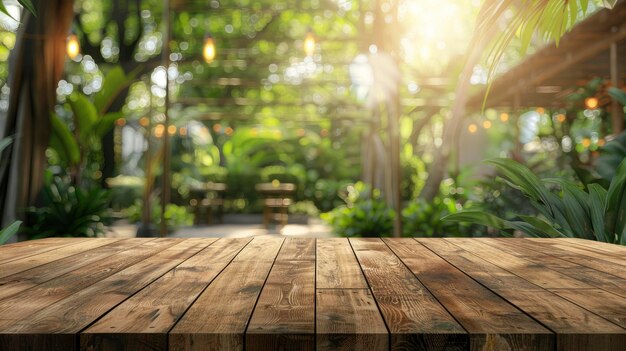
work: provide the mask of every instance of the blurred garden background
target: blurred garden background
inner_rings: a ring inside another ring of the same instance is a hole
[[[475,236],[520,235],[579,237],[617,243],[626,241],[626,136],[623,131],[626,100],[626,1],[334,0],[277,1],[221,0],[67,0],[29,1],[3,0],[0,4],[0,152],[0,198],[2,209],[2,242],[56,236],[118,236],[122,227],[129,236],[222,235],[268,232],[289,234],[288,225],[298,224],[305,228],[295,234],[353,236]]]

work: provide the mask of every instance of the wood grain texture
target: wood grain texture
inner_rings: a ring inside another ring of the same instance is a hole
[[[0,301],[0,333],[14,326],[17,321],[22,320],[34,313],[87,287],[163,250],[172,245],[172,240],[181,241],[174,239],[158,239],[147,241],[143,244],[110,256],[94,264],[71,271],[63,275],[36,286],[19,294]],[[133,239],[141,241],[141,239]]]
[[[207,246],[213,239],[208,240],[202,239],[168,239],[172,245],[164,250],[149,257],[77,292],[69,297],[51,305],[33,314],[27,318],[18,321],[11,327],[4,331],[6,339],[12,334],[17,334],[25,332],[47,335],[51,342],[60,335],[67,334],[75,335],[109,310],[171,269]],[[67,350],[72,350],[76,345],[79,339],[75,338],[72,344],[67,346]]]
[[[432,295],[413,275],[385,244],[381,239],[350,239],[356,255],[391,335],[391,348],[399,350],[410,349],[438,350],[459,349],[467,349],[469,340],[466,332]]]
[[[574,251],[560,247],[551,242],[550,239],[532,238],[534,239],[520,239],[522,244],[527,245],[532,245],[533,249],[548,255],[555,256],[561,259],[588,267],[598,271],[606,273],[626,280],[626,269],[624,269],[623,265],[617,265],[600,257],[594,257],[590,256],[583,250]]]
[[[560,242],[563,243],[572,244],[577,246],[581,246],[589,250],[603,254],[613,255],[622,258],[626,255],[626,246],[612,244],[590,240],[570,238],[560,238]]]
[[[534,264],[543,265],[562,274],[566,275],[594,287],[602,289],[622,297],[626,297],[626,280],[579,264],[564,260],[556,256],[551,256],[534,249],[534,245],[530,245],[525,241],[519,240],[501,239],[483,239],[486,243],[517,256],[522,257]]]
[[[626,343],[626,277],[624,248],[597,243],[554,239],[444,239],[440,238],[398,239],[316,239],[263,236],[243,239],[132,239],[114,240],[54,238],[0,247],[4,261],[0,260],[0,350],[259,350],[492,350],[623,350]]]
[[[243,350],[245,330],[260,292],[283,242],[283,238],[265,237],[255,237],[235,258],[205,290],[170,332],[168,341],[170,350]]]
[[[113,347],[117,350],[167,350],[167,333],[206,287],[230,262],[251,239],[246,237],[239,239],[221,239],[207,247],[200,252],[176,267],[118,306],[81,334],[81,349],[90,350],[105,350]]]
[[[528,281],[519,281],[513,273],[492,264],[455,244],[455,240],[445,240],[425,239],[421,238],[417,240],[462,271],[502,297],[556,333],[556,343],[557,349],[562,349],[563,345],[569,343],[578,337],[582,344],[590,340],[602,346],[597,350],[618,350],[617,346],[620,341],[626,342],[624,329],[597,315]],[[516,280],[517,289],[511,289],[511,284],[503,283],[510,280]],[[466,248],[471,245],[464,245]]]
[[[611,253],[615,252],[613,250],[608,254],[599,250],[595,248],[591,248],[571,243],[567,241],[564,242],[541,238],[534,239],[534,240],[547,245],[551,247],[572,253],[577,255],[589,257],[601,260],[610,262],[614,265],[620,266],[620,268],[625,269],[626,267],[626,263],[623,258],[623,256],[617,257],[611,254]]]
[[[349,350],[380,351],[389,350],[389,334],[373,297],[368,289],[318,289],[316,293],[316,306],[317,350]]]
[[[44,239],[34,240],[2,245],[0,245],[0,263],[4,264],[13,260],[22,259],[45,252],[58,249],[64,246],[70,245],[86,241],[88,238],[46,238]]]
[[[413,239],[385,239],[386,243],[438,300],[470,334],[470,350],[493,350],[500,349],[523,350],[554,350],[554,335],[527,315],[475,281],[431,251]]]
[[[329,288],[350,288],[367,289],[368,286],[350,244],[346,239],[336,238],[317,239],[316,283],[318,289]]]
[[[246,350],[313,350],[315,346],[315,239],[287,238],[280,250],[262,290],[246,331]]]
[[[89,250],[114,243],[120,239],[104,238],[100,238],[96,240],[81,241],[42,253],[4,263],[0,272],[0,278],[2,278],[27,270],[70,256],[83,253]]]
[[[534,263],[525,258],[518,257],[505,251],[487,244],[486,240],[481,238],[472,239],[462,238],[454,238],[450,239],[446,239],[465,250],[474,254],[489,262],[506,270],[524,279],[544,288],[559,288],[586,289],[594,287],[576,279],[570,277],[551,269],[542,263]]]
[[[111,243],[98,239],[89,242],[76,244],[82,246],[78,250],[84,250],[70,256],[55,260],[48,256],[49,251],[36,256],[32,256],[26,259],[36,257],[41,258],[41,256],[51,258],[49,263],[41,264],[44,262],[39,259],[32,263],[35,268],[21,270],[27,266],[21,266],[20,272],[0,278],[0,300],[1,300],[38,285],[72,271],[99,261],[121,251],[140,245],[140,241],[116,240]],[[68,245],[60,248],[75,250],[75,245]],[[6,264],[9,265],[22,260],[15,260]],[[90,242],[96,244],[103,244],[94,246],[89,245]]]

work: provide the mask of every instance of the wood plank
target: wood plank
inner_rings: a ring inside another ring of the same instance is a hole
[[[567,289],[550,289],[550,291],[576,304],[585,308],[626,329],[626,299],[615,295],[600,289],[587,289],[583,290]]]
[[[522,257],[533,263],[542,265],[590,285],[607,291],[626,298],[626,280],[579,264],[564,260],[556,256],[551,256],[535,250],[535,246],[526,241],[504,238],[483,239],[486,243],[519,257]]]
[[[587,248],[602,253],[607,254],[611,254],[620,257],[625,257],[626,253],[626,246],[614,244],[607,243],[591,240],[572,238],[560,238],[560,242],[563,243],[573,244]]]
[[[241,238],[237,239],[221,239],[207,247],[197,254],[179,265],[115,308],[80,335],[81,349],[96,350],[116,349],[121,350],[167,350],[167,334],[174,325],[202,292],[211,282],[251,240],[251,238]]]
[[[141,245],[112,255],[95,264],[77,269],[1,301],[0,302],[0,333],[12,327],[17,321],[25,318],[38,311],[126,268],[169,247],[172,243],[182,241],[178,239],[156,239],[147,241]],[[133,240],[142,241],[142,239],[130,239]]]
[[[579,255],[598,259],[610,262],[614,265],[620,265],[623,271],[626,266],[626,260],[624,260],[623,255],[618,257],[595,249],[574,244],[566,241],[552,240],[544,238],[537,238],[535,240],[541,243],[549,245],[551,247],[556,248],[573,253]]]
[[[16,259],[20,259],[56,249],[60,247],[70,245],[88,240],[87,238],[44,238],[46,239],[32,240],[10,244],[0,245],[0,263],[4,264]]]
[[[553,350],[555,345],[554,335],[527,315],[516,308],[460,271],[449,263],[413,239],[385,239],[385,242],[437,299],[470,334],[470,350],[483,350],[493,346],[497,349],[526,350]]]
[[[66,345],[65,350],[74,350],[78,344],[78,333],[112,308],[188,258],[194,255],[217,239],[196,239],[176,240],[170,239],[172,246],[106,278],[17,322],[11,327],[3,331],[5,343],[10,343],[11,336],[27,333],[45,334],[50,342],[62,335],[75,335],[71,343]]]
[[[330,289],[326,288],[316,290],[316,324],[317,350],[356,350],[379,351],[389,350],[389,334],[373,297],[368,289]]]
[[[380,239],[349,239],[391,335],[390,345],[391,349],[411,349],[434,350],[467,349],[469,340],[466,332],[432,295],[413,275]]]
[[[626,270],[621,265],[617,266],[613,263],[606,260],[581,254],[580,252],[572,252],[571,250],[563,249],[553,245],[549,245],[549,240],[547,243],[545,239],[534,238],[520,239],[530,245],[537,251],[544,253],[548,255],[555,256],[564,260],[585,266],[596,270],[602,272],[613,275],[626,280]]]
[[[174,327],[169,334],[168,342],[170,350],[214,350],[218,349],[243,350],[245,330],[260,292],[283,242],[283,238],[268,237],[255,237],[235,258],[205,290]]]
[[[287,238],[279,252],[275,262],[264,285],[246,331],[246,350],[314,350],[315,344],[315,239],[305,238]]]
[[[99,244],[107,242],[101,242],[100,239],[95,239],[91,242],[98,245],[95,249],[87,250],[90,247],[89,242],[79,244],[87,251],[77,253],[74,255],[57,260],[11,275],[4,277],[0,279],[0,300],[7,298],[23,291],[77,269],[99,261],[119,252],[132,247],[138,246],[142,242],[136,241],[131,242],[127,239],[121,240],[116,240],[112,243],[107,245],[101,246]],[[9,265],[20,260],[16,260],[8,263]],[[48,253],[43,254],[30,257],[39,257]]]
[[[352,288],[367,289],[368,286],[352,249],[348,241],[342,238],[325,238],[317,240],[316,284],[318,289],[329,288]]]
[[[101,238],[92,240],[76,242],[69,245],[60,246],[52,250],[35,255],[13,260],[2,264],[2,271],[0,271],[0,278],[2,278],[27,270],[70,256],[82,253],[89,250],[110,244],[120,240],[121,239],[105,238]]]
[[[514,255],[487,244],[482,238],[452,238],[446,239],[465,250],[474,254],[532,283],[545,288],[555,288],[586,289],[593,288],[593,286],[553,270],[541,263],[535,263],[531,262],[525,258],[518,257]]]
[[[287,237],[275,261],[302,260],[315,261],[316,257],[316,239],[310,238],[305,238]]]
[[[623,328],[597,315],[530,282],[526,281],[456,245],[452,241],[428,238],[419,238],[417,240],[460,270],[485,286],[556,333],[556,344],[557,350],[585,350],[583,346],[593,342],[594,350],[620,350],[626,342],[626,335]],[[514,284],[506,283],[515,280]]]

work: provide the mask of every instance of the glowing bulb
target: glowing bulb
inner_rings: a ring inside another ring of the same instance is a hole
[[[203,51],[203,57],[206,63],[212,63],[216,56],[216,51],[215,44],[213,38],[209,35],[207,35],[204,42]]]
[[[309,30],[306,35],[306,37],[304,41],[304,50],[307,56],[311,56],[314,54],[315,50],[315,39],[313,34],[311,30]]]
[[[491,121],[487,120],[482,123],[483,127],[483,128],[487,129],[489,129],[493,126],[492,125]]]
[[[149,121],[150,122],[148,117],[143,117],[139,119],[139,124],[144,127],[147,127],[149,125]]]
[[[169,125],[171,126],[168,126],[167,130],[169,134],[170,135],[174,135],[176,133],[177,129],[178,128],[174,125]]]
[[[588,138],[584,138],[581,143],[583,147],[588,148],[589,148],[591,144],[591,140]]]
[[[509,120],[509,116],[508,113],[502,113],[500,116],[500,120],[503,122],[507,122]]]
[[[472,123],[468,127],[468,131],[473,134],[474,133],[477,131],[477,125]]]
[[[595,109],[598,107],[599,103],[598,99],[594,97],[588,97],[590,98],[586,98],[584,102],[587,109]]]
[[[80,54],[80,44],[78,38],[75,34],[72,34],[68,36],[66,44],[66,51],[69,58],[73,60]]]
[[[162,137],[165,131],[165,126],[162,124],[158,124],[154,129],[154,133],[155,137],[160,138]]]
[[[559,114],[556,116],[556,120],[560,123],[561,123],[565,122],[566,118],[567,117],[563,114]]]

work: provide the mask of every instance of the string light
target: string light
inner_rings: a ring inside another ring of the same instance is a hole
[[[501,113],[500,116],[500,120],[503,122],[507,122],[509,120],[509,116],[508,113]]]
[[[476,124],[473,123],[468,126],[468,131],[473,134],[474,133],[476,133],[478,128]]]
[[[488,129],[489,129],[493,126],[492,125],[491,121],[487,120],[485,120],[484,122],[483,120],[482,126],[483,124],[483,128]]]
[[[67,37],[66,46],[66,52],[69,58],[73,60],[77,58],[79,56],[80,52],[80,44],[78,38],[75,34],[71,34]]]
[[[304,42],[304,49],[305,53],[307,56],[311,56],[314,54],[315,50],[315,38],[313,32],[309,29],[306,35]]]
[[[594,97],[587,97],[584,102],[587,109],[595,109],[598,107],[599,103],[598,99]]]
[[[214,40],[210,34],[207,34],[204,41],[203,52],[203,57],[206,63],[211,64],[209,63],[213,62],[216,56],[216,51],[215,44]]]
[[[556,120],[560,123],[561,123],[565,122],[566,118],[567,117],[563,114],[559,114],[557,115],[556,116]]]

